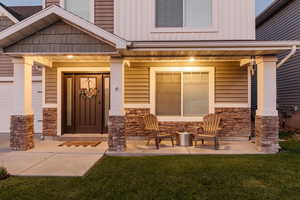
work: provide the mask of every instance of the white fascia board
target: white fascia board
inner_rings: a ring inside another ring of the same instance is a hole
[[[15,23],[18,23],[20,21],[15,17],[8,11],[2,6],[0,4],[0,13],[2,13]]]
[[[19,23],[14,25],[3,31],[0,35],[0,40],[2,40],[11,35],[40,20],[52,14],[55,14],[60,17],[82,28],[82,29],[92,33],[114,44],[115,44],[117,49],[126,49],[127,45],[127,41],[113,34],[108,32],[97,26],[87,21],[86,20],[75,15],[55,5],[53,5],[20,22]]]

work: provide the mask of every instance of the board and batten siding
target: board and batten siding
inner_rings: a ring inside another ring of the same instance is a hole
[[[300,40],[300,0],[292,0],[283,8],[257,27],[257,40]],[[278,69],[277,74],[277,93],[278,97],[277,100],[280,107],[292,107],[298,106],[300,109],[300,52],[298,51],[295,55],[288,60],[285,64]],[[285,52],[278,55],[277,57],[280,59],[284,58],[289,52]],[[253,101],[252,106],[256,106],[256,101]],[[256,86],[251,89],[256,92]]]
[[[215,67],[215,103],[248,103],[248,69],[240,66],[239,62],[229,62],[227,63],[202,63],[197,65],[207,66],[211,65]],[[174,63],[170,64],[162,63],[151,63],[153,64],[145,63],[133,63],[130,67],[126,67],[125,72],[125,91],[124,95],[125,100],[125,104],[150,104],[150,67],[157,67],[180,66],[191,66],[191,63]],[[197,64],[192,64],[196,66]]]
[[[216,12],[214,12],[214,17],[216,17],[216,29],[213,31],[197,31],[186,33],[188,32],[157,32],[154,27],[155,15],[154,7],[155,3],[155,0],[115,0],[115,34],[127,40],[135,41],[154,40],[255,40],[255,0],[217,0]]]
[[[56,104],[57,102],[57,68],[47,68],[49,67],[45,68],[45,103],[48,104]]]

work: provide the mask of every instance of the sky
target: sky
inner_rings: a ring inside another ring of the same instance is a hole
[[[20,5],[18,6],[31,5],[40,5],[42,4],[42,0],[0,0],[0,2],[5,4],[6,5],[11,6]],[[256,13],[258,14],[266,8],[273,0],[256,0]]]

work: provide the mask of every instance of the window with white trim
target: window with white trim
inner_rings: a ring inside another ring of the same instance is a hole
[[[87,20],[91,20],[91,11],[92,13],[91,5],[93,0],[83,0],[85,1],[79,0],[64,0],[64,8],[69,11]]]
[[[204,116],[209,113],[209,72],[194,72],[178,71],[174,72],[166,71],[160,71],[155,73],[155,114],[159,116],[172,116],[189,117],[193,117]]]
[[[213,0],[155,0],[155,26],[158,28],[210,28],[213,24],[212,16],[213,10]]]

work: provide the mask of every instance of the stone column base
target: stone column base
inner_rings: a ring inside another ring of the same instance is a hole
[[[10,138],[10,147],[12,150],[19,151],[25,151],[34,148],[34,115],[14,115],[12,116],[11,117]]]
[[[57,136],[57,108],[44,108],[43,111],[43,126],[42,135],[45,136]]]
[[[124,132],[125,120],[124,116],[110,116],[109,119],[108,130],[109,128],[108,133],[109,133],[108,140],[109,151],[113,151],[122,152],[126,150],[126,140]]]
[[[279,150],[279,118],[276,116],[256,116],[255,126],[256,134],[256,147],[258,151],[268,153],[277,153]]]

